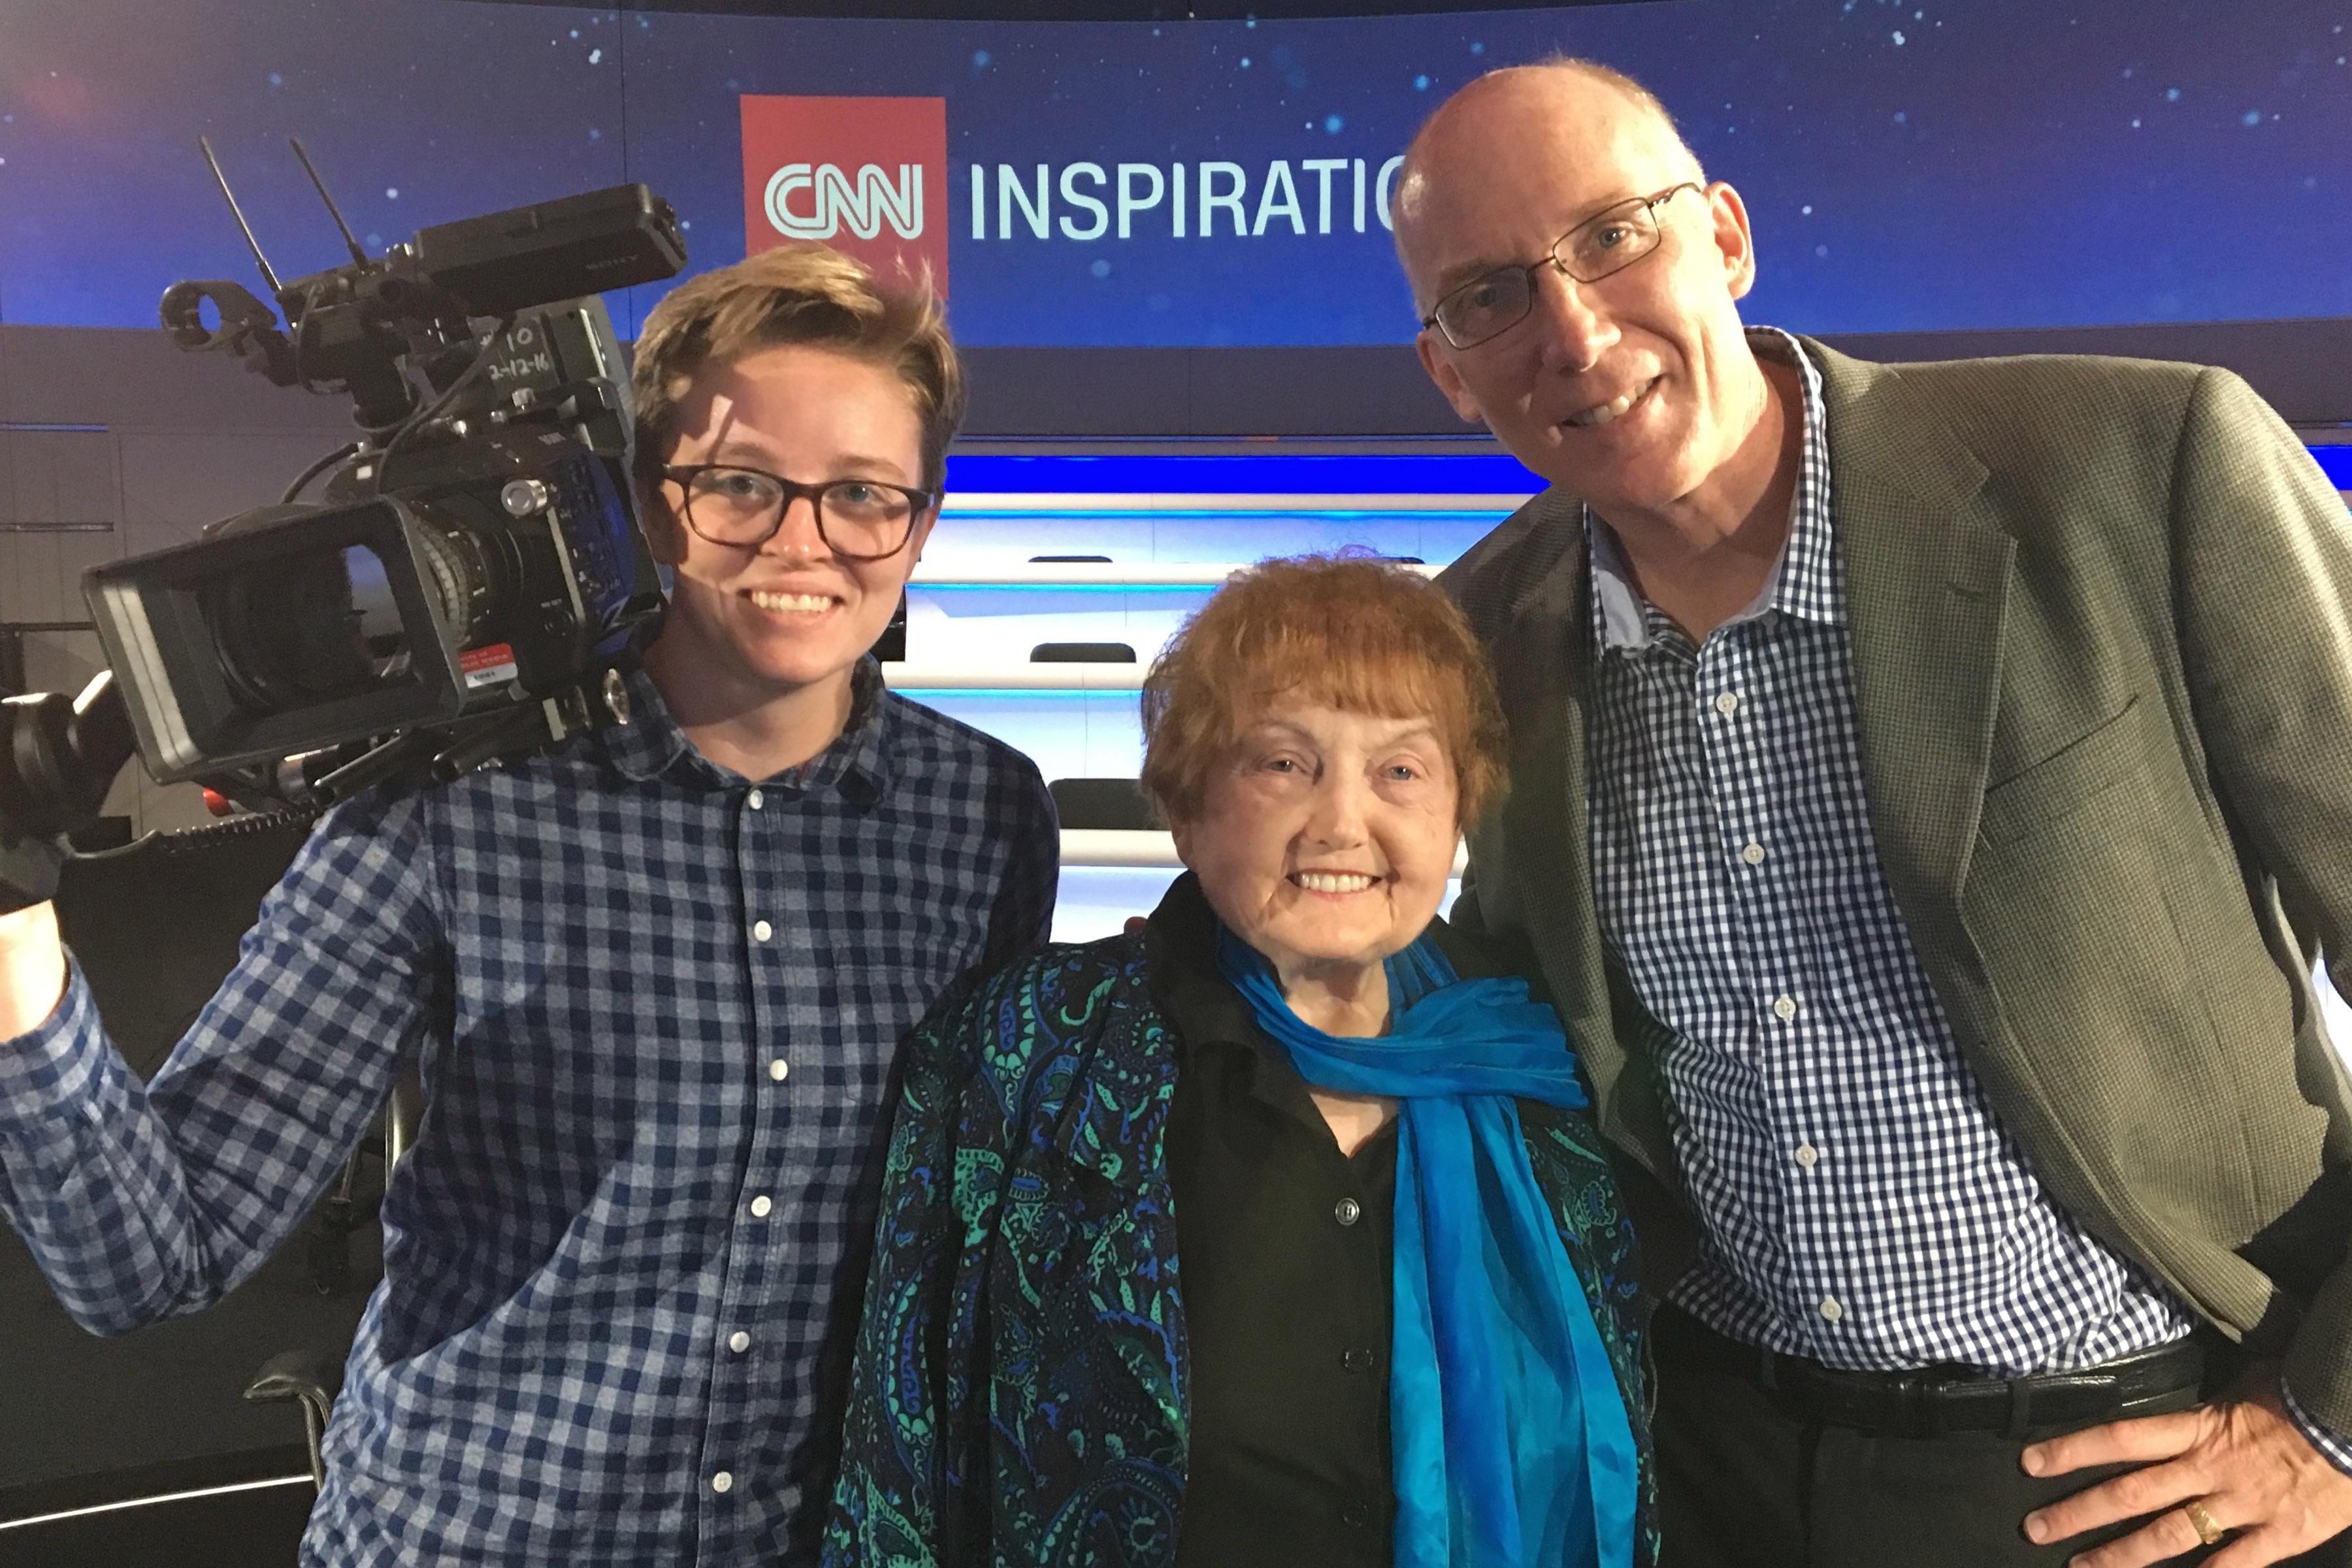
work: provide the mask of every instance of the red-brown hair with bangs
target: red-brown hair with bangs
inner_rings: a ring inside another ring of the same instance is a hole
[[[1365,554],[1271,559],[1236,574],[1167,642],[1145,679],[1141,701],[1145,750],[1140,783],[1167,821],[1182,822],[1197,814],[1211,775],[1233,745],[1279,700],[1291,699],[1385,718],[1428,718],[1444,745],[1456,780],[1458,821],[1465,827],[1501,798],[1506,780],[1505,723],[1486,656],[1458,608],[1436,584],[1411,568]]]

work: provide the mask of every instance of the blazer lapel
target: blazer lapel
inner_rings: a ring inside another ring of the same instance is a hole
[[[1614,997],[1595,902],[1590,842],[1586,705],[1593,657],[1589,628],[1590,577],[1581,531],[1581,502],[1564,496],[1542,526],[1576,531],[1576,538],[1526,595],[1494,653],[1506,710],[1515,716],[1511,747],[1512,792],[1504,808],[1505,848],[1530,944],[1591,1079],[1601,1130],[1671,1187],[1675,1172],[1671,1136],[1650,1065],[1629,1053],[1621,1031],[1639,1026],[1629,999]]]
[[[1823,366],[1835,533],[1844,570],[1858,727],[1871,825],[1891,889],[1924,958],[1960,951],[1968,940],[1956,912],[1981,805],[2000,685],[2002,634],[2016,542],[1976,502],[1988,471],[1930,413],[1917,408],[1898,371],[1852,360],[1808,342]]]

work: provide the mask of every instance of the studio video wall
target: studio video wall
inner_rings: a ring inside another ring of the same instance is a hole
[[[195,148],[209,135],[273,263],[289,277],[346,259],[285,138],[300,136],[372,253],[429,224],[624,181],[648,182],[678,209],[697,268],[800,237],[931,268],[967,343],[1074,346],[1382,343],[1412,332],[1387,226],[1398,157],[1420,119],[1447,92],[1484,69],[1561,50],[1605,58],[1657,87],[1711,173],[1741,187],[1758,226],[1763,270],[1749,316],[1811,332],[1855,332],[2352,316],[2352,8],[2338,0],[1694,0],[1351,20],[987,25],[715,16],[443,0],[78,0],[0,5],[0,322],[149,327],[160,292],[179,277],[254,279],[254,265]],[[658,290],[614,300],[625,332]]]

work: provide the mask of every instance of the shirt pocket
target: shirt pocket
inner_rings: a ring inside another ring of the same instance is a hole
[[[2133,696],[2119,710],[2032,764],[1986,788],[1979,830],[1992,844],[2011,844],[2031,837],[2087,807],[2132,773],[2140,727],[2137,696]]]

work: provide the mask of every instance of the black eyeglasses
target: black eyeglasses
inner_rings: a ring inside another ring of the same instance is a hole
[[[914,520],[935,506],[940,493],[857,478],[803,484],[759,469],[730,465],[668,465],[661,472],[684,491],[683,517],[691,531],[712,542],[745,548],[760,548],[780,529],[785,510],[793,500],[805,497],[812,500],[818,535],[835,556],[865,563],[890,558],[907,546]]]
[[[1554,242],[1541,259],[1524,267],[1502,267],[1470,280],[1440,297],[1421,326],[1437,328],[1452,347],[1464,350],[1494,338],[1523,320],[1532,310],[1537,275],[1549,265],[1580,283],[1592,283],[1627,267],[1655,248],[1662,236],[1656,209],[1683,190],[1704,191],[1699,183],[1685,182],[1650,196],[1628,199],[1580,222]]]

